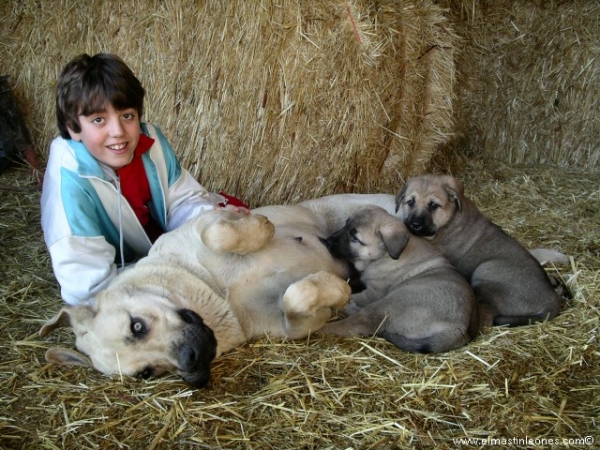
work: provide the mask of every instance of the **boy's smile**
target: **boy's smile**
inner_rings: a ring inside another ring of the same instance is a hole
[[[138,114],[136,108],[129,108],[122,110],[116,110],[112,105],[108,104],[105,109],[89,115],[78,115],[81,131],[77,133],[69,128],[69,133],[72,139],[82,142],[90,153],[100,162],[116,170],[130,163],[138,143],[141,131]]]

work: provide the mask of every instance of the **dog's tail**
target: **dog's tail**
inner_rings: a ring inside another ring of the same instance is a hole
[[[553,249],[545,248],[536,248],[534,249],[529,249],[529,253],[542,265],[549,263],[553,263],[563,265],[568,265],[570,262],[570,257],[562,252]]]

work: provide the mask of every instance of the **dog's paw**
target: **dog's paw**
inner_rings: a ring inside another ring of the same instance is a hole
[[[290,285],[285,292],[283,300],[286,314],[315,315],[322,309],[341,308],[348,302],[351,294],[351,289],[346,281],[334,274],[325,271],[321,271],[310,275]]]
[[[264,248],[274,235],[275,229],[274,225],[264,215],[229,211],[223,211],[223,216],[211,224],[201,233],[201,237],[204,244],[212,250],[218,253],[234,253],[242,255],[255,252]]]
[[[283,305],[285,321],[284,329],[287,336],[293,339],[304,337],[313,331],[319,330],[332,316],[334,308],[340,308],[349,300],[351,293],[351,288],[344,280],[331,273],[322,271],[308,276],[288,286],[283,298]]]

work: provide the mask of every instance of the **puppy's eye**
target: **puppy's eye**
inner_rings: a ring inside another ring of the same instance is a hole
[[[441,207],[440,206],[440,205],[436,203],[432,202],[429,205],[429,209],[430,211],[434,211]]]
[[[141,336],[145,335],[147,331],[145,323],[140,319],[136,318],[132,318],[131,320],[130,329],[133,335],[136,336]]]
[[[407,206],[412,208],[415,204],[415,199],[413,198],[409,198],[405,203]]]
[[[359,238],[357,234],[357,230],[356,229],[352,229],[350,232],[349,239],[351,242],[358,243],[362,245],[363,245],[362,241]]]

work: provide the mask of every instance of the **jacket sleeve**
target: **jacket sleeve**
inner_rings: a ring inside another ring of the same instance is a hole
[[[49,246],[54,274],[61,287],[61,296],[64,301],[72,305],[79,305],[89,303],[98,292],[107,287],[110,282],[117,274],[117,268],[114,262],[115,250],[102,236],[93,238],[74,236],[66,236]]]
[[[209,192],[193,178],[189,172],[183,169],[177,181],[169,187],[167,195],[168,215],[168,220],[167,229],[170,230],[177,228],[187,221],[195,217],[204,212],[212,210],[226,199],[218,194]]]
[[[98,222],[97,198],[93,197],[93,190],[85,187],[86,180],[80,178],[75,171],[76,164],[71,149],[61,138],[53,141],[45,173],[41,201],[41,219],[45,242],[49,251],[55,276],[61,287],[61,295],[64,301],[70,304],[83,304],[89,302],[96,293],[107,285],[117,272],[115,261],[115,249],[102,234]]]
[[[153,157],[159,169],[164,175],[160,177],[163,188],[167,221],[167,231],[173,230],[192,218],[202,213],[213,209],[226,199],[222,195],[210,192],[205,188],[186,170],[182,169],[173,149],[167,140],[157,127],[146,124],[151,132],[151,136],[157,140],[161,151],[160,157]]]

